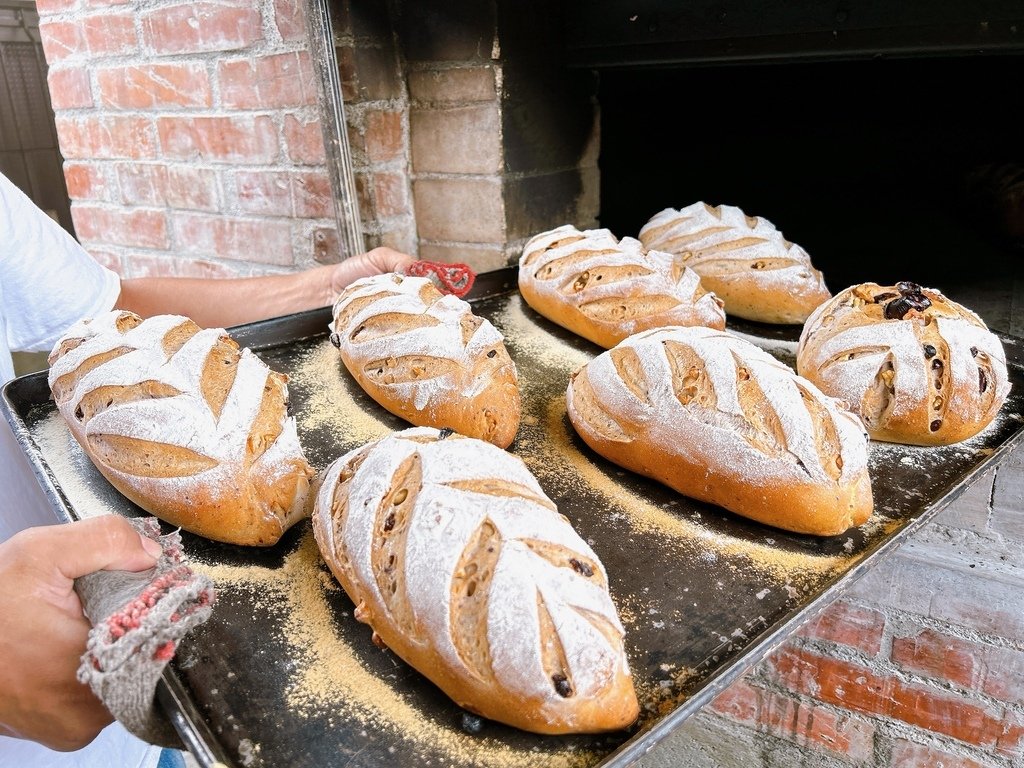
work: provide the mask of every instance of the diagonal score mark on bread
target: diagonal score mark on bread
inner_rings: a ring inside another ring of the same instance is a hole
[[[493,573],[501,555],[502,541],[495,524],[489,519],[484,519],[468,541],[452,574],[450,623],[453,629],[452,639],[456,651],[470,673],[483,682],[492,683],[494,679],[493,664],[487,629],[489,600]]]
[[[518,284],[522,297],[534,310],[571,331],[607,348],[633,333],[665,325],[704,325],[724,329],[725,319],[721,301],[702,287],[697,273],[687,267],[682,259],[665,252],[644,249],[639,240],[627,237],[620,240],[607,229],[579,231],[571,224],[533,236],[526,244],[519,262]]]
[[[398,625],[412,629],[410,640],[419,641],[414,615],[406,588],[405,570],[402,566],[406,557],[406,543],[419,489],[422,483],[421,458],[418,453],[412,453],[395,471],[391,478],[390,487],[382,497],[375,512],[374,533],[370,561],[381,599],[391,618]]]
[[[637,707],[622,640],[624,631],[607,590],[607,576],[596,555],[559,512],[521,460],[489,443],[446,431],[415,427],[384,437],[338,459],[325,472],[313,515],[313,528],[322,555],[356,607],[356,618],[369,624],[378,639],[439,686],[460,705],[483,716],[542,733],[564,733],[622,728],[636,717]]]
[[[344,366],[365,392],[387,410],[413,424],[442,428],[451,427],[465,434],[483,439],[505,448],[517,434],[521,415],[516,366],[505,348],[503,335],[487,320],[474,314],[470,305],[456,296],[442,294],[428,278],[388,273],[354,281],[339,297],[334,306],[331,341],[338,349]]]
[[[114,311],[74,325],[51,353],[50,385],[58,406],[72,432],[102,474],[129,499],[167,522],[216,540],[253,545],[270,545],[302,515],[311,472],[299,444],[294,422],[287,414],[287,378],[270,370],[251,350],[241,350],[223,329],[202,329],[186,317],[162,315],[143,320],[130,312]]]

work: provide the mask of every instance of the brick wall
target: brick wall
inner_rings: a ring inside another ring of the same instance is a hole
[[[333,202],[324,164],[324,152],[301,0],[246,0],[168,4],[95,0],[39,0],[40,32],[49,67],[49,83],[77,237],[95,257],[127,277],[160,274],[223,276],[292,269],[339,258],[337,252],[315,245],[335,228]]]
[[[877,768],[1016,768],[1024,763],[1024,448],[1019,446],[899,549],[857,581],[851,590],[730,687],[643,762],[645,768],[676,766],[742,766],[746,768],[789,768],[800,765]]]

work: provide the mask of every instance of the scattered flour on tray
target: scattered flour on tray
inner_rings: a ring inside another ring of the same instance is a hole
[[[282,567],[275,569],[256,566],[230,566],[193,562],[193,567],[223,586],[229,583],[253,592],[254,606],[266,611],[273,606],[284,617],[283,634],[295,662],[290,678],[284,684],[289,712],[296,716],[321,720],[326,728],[357,723],[372,731],[387,731],[392,738],[414,742],[425,755],[439,755],[437,765],[491,765],[500,768],[574,768],[593,765],[602,757],[580,748],[516,749],[482,735],[471,735],[456,727],[434,721],[360,661],[359,653],[340,635],[328,597],[341,589],[337,582],[321,565],[321,557],[310,527],[294,552],[286,556]],[[371,629],[360,625],[350,642],[371,645]]]

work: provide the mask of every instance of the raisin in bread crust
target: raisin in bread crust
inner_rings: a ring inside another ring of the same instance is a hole
[[[384,408],[414,425],[453,429],[461,434],[486,440],[504,448],[511,443],[519,429],[521,405],[516,368],[506,349],[501,333],[488,321],[473,314],[469,304],[456,296],[441,294],[428,278],[387,273],[354,281],[340,294],[333,307],[332,340],[340,351],[342,361],[361,387]]]
[[[772,223],[760,217],[748,216],[739,208],[725,205],[713,206],[698,202],[682,209],[664,209],[649,220],[640,231],[639,238],[645,247],[674,254],[699,275],[703,285],[722,299],[728,314],[760,322],[786,324],[802,324],[814,308],[830,297],[821,272],[814,268],[806,251],[785,239]]]
[[[836,535],[867,521],[872,511],[872,497],[867,467],[867,439],[859,420],[763,350],[731,334],[702,328],[667,328],[637,334],[590,361],[572,375],[567,391],[567,411],[574,428],[591,448],[614,463],[658,481],[692,498],[718,505],[759,522],[795,532],[825,536]]]
[[[114,311],[73,325],[56,344],[50,356],[49,384],[58,408],[74,436],[102,474],[125,496],[162,520],[208,538],[229,543],[266,546],[274,544],[290,526],[303,517],[312,472],[300,447],[294,419],[287,416],[287,377],[272,371],[248,349],[240,350],[223,329],[201,329],[185,316],[163,315],[143,320],[131,312]]]
[[[550,501],[520,458],[482,441],[430,428],[411,428],[371,443],[339,458],[325,472],[315,502],[312,525],[322,556],[356,606],[356,618],[369,624],[378,639],[436,684],[459,705],[488,718],[530,731],[549,734],[606,731],[627,727],[638,716],[638,705],[623,645],[624,630],[609,595],[605,570],[597,557]]]
[[[861,415],[872,439],[918,445],[947,445],[973,437],[993,421],[1010,390],[1003,345],[975,313],[935,290],[906,283],[890,286],[864,283],[845,289],[815,311],[803,329],[797,349],[797,366],[800,374],[817,384],[823,391],[846,402],[850,408]]]
[[[703,289],[698,274],[684,266],[681,259],[655,251],[648,252],[633,238],[618,240],[606,229],[580,231],[569,224],[533,237],[525,246],[519,263],[518,282],[521,295],[532,308],[550,320],[605,348],[611,347],[626,337],[642,330],[669,325],[698,325],[720,329],[725,328],[725,313],[719,298]]]

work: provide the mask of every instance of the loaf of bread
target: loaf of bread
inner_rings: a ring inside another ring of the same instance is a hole
[[[354,281],[341,294],[334,304],[331,340],[339,350],[343,363],[362,388],[381,406],[414,425],[453,429],[463,435],[483,439],[505,449],[514,439],[519,428],[521,404],[516,368],[505,347],[502,335],[490,322],[473,314],[470,304],[455,296],[442,294],[428,278],[387,273]]]
[[[748,216],[737,207],[723,205],[714,207],[698,202],[682,209],[665,209],[651,218],[640,231],[639,238],[646,248],[666,251],[679,257],[700,276],[701,283],[724,301],[725,311],[730,315],[766,323],[798,324],[804,322],[814,308],[831,297],[821,273],[813,267],[805,249],[787,241],[775,226],[763,218]]]
[[[313,528],[322,556],[355,605],[355,617],[369,624],[377,639],[436,684],[459,705],[475,713],[529,731],[548,734],[607,731],[627,727],[638,716],[638,704],[623,644],[624,630],[609,594],[607,575],[597,556],[573,529],[519,458],[486,442],[422,426],[398,432],[343,455],[325,471],[314,505]]]
[[[611,347],[626,337],[642,330],[669,325],[698,325],[721,329],[725,327],[725,316],[720,299],[703,289],[698,275],[684,265],[682,259],[653,250],[648,252],[633,238],[618,240],[606,229],[580,231],[570,224],[533,237],[526,245],[519,263],[518,282],[520,291],[527,304],[549,320],[605,348]]]
[[[287,415],[287,377],[272,371],[248,349],[242,349],[221,329],[202,329],[186,317],[163,315],[144,320],[131,312],[115,311],[73,325],[57,343],[50,357],[49,383],[55,402],[71,431],[100,472],[124,495],[148,512],[173,525],[214,540],[236,544],[265,546],[274,544],[291,525],[304,516],[312,471],[301,450],[294,419]]]
[[[846,402],[848,407],[860,414],[872,439],[918,445],[947,445],[972,437],[991,423],[1010,391],[1003,345],[974,312],[944,296],[941,292],[908,282],[885,286],[867,282],[845,289],[815,311],[804,326],[797,349],[797,371],[827,393]]]
[[[637,334],[593,359],[572,375],[567,392],[567,411],[574,428],[593,450],[616,464],[659,481],[689,497],[715,504],[762,523],[795,532],[825,536],[839,534],[868,520],[874,506],[867,467],[867,439],[859,419],[763,350],[729,333],[702,328],[673,327]]]

